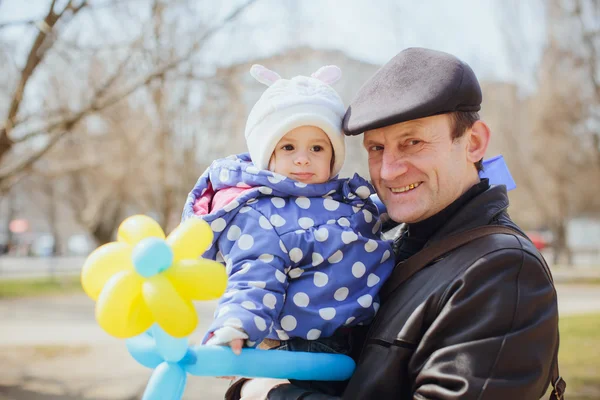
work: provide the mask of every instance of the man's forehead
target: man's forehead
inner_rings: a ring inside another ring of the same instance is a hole
[[[437,132],[439,128],[447,125],[442,125],[442,122],[449,122],[449,117],[447,114],[433,116],[407,121],[367,131],[364,134],[364,141],[371,139],[383,139],[387,137],[399,137],[414,134],[421,134],[425,135],[429,134],[433,134]]]

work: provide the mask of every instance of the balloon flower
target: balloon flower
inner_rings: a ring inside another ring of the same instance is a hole
[[[187,336],[197,327],[198,318],[191,301],[217,299],[225,292],[227,278],[225,269],[220,263],[200,258],[212,242],[213,234],[208,224],[201,219],[189,219],[182,223],[167,238],[157,222],[146,216],[136,215],[125,220],[118,229],[117,241],[103,245],[89,255],[82,269],[81,281],[86,294],[96,301],[96,320],[107,333],[119,338],[126,338],[127,349],[134,359],[146,367],[154,369],[143,396],[143,400],[180,400],[183,394],[188,373],[199,376],[235,376],[285,378],[307,380],[344,380],[350,377],[355,367],[354,360],[344,355],[244,349],[241,355],[235,355],[229,347],[213,346],[188,346]]]
[[[119,338],[128,338],[142,334],[155,323],[171,336],[181,338],[190,335],[197,325],[198,319],[191,300],[207,300],[219,298],[225,290],[227,277],[224,267],[220,263],[199,258],[212,242],[213,233],[208,224],[200,219],[190,219],[181,224],[166,238],[159,224],[147,216],[137,215],[125,220],[118,229],[117,241],[103,245],[90,254],[82,269],[81,281],[86,294],[96,301],[96,318],[100,326],[108,333]]]

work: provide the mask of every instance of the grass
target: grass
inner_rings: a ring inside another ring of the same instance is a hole
[[[82,291],[79,275],[75,277],[40,278],[30,279],[12,279],[0,280],[0,299],[18,297],[26,297],[40,295],[73,293]]]
[[[588,314],[586,315],[563,317],[560,322],[561,343],[559,353],[559,361],[560,371],[567,383],[566,398],[570,400],[595,400],[600,399],[600,314]]]

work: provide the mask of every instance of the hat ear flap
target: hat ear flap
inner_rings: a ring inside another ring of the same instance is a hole
[[[329,66],[324,66],[320,68],[315,72],[311,76],[329,85],[331,85],[336,82],[340,79],[342,74],[340,68],[334,65],[327,65]]]
[[[254,64],[250,70],[250,74],[258,81],[268,86],[270,86],[277,81],[281,79],[281,76],[275,72],[268,69],[262,65]]]

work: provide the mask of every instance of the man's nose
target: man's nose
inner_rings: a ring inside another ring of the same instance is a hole
[[[406,173],[408,169],[408,164],[406,159],[396,152],[384,150],[381,166],[380,174],[380,178],[386,181],[392,181],[396,179],[400,176]]]

